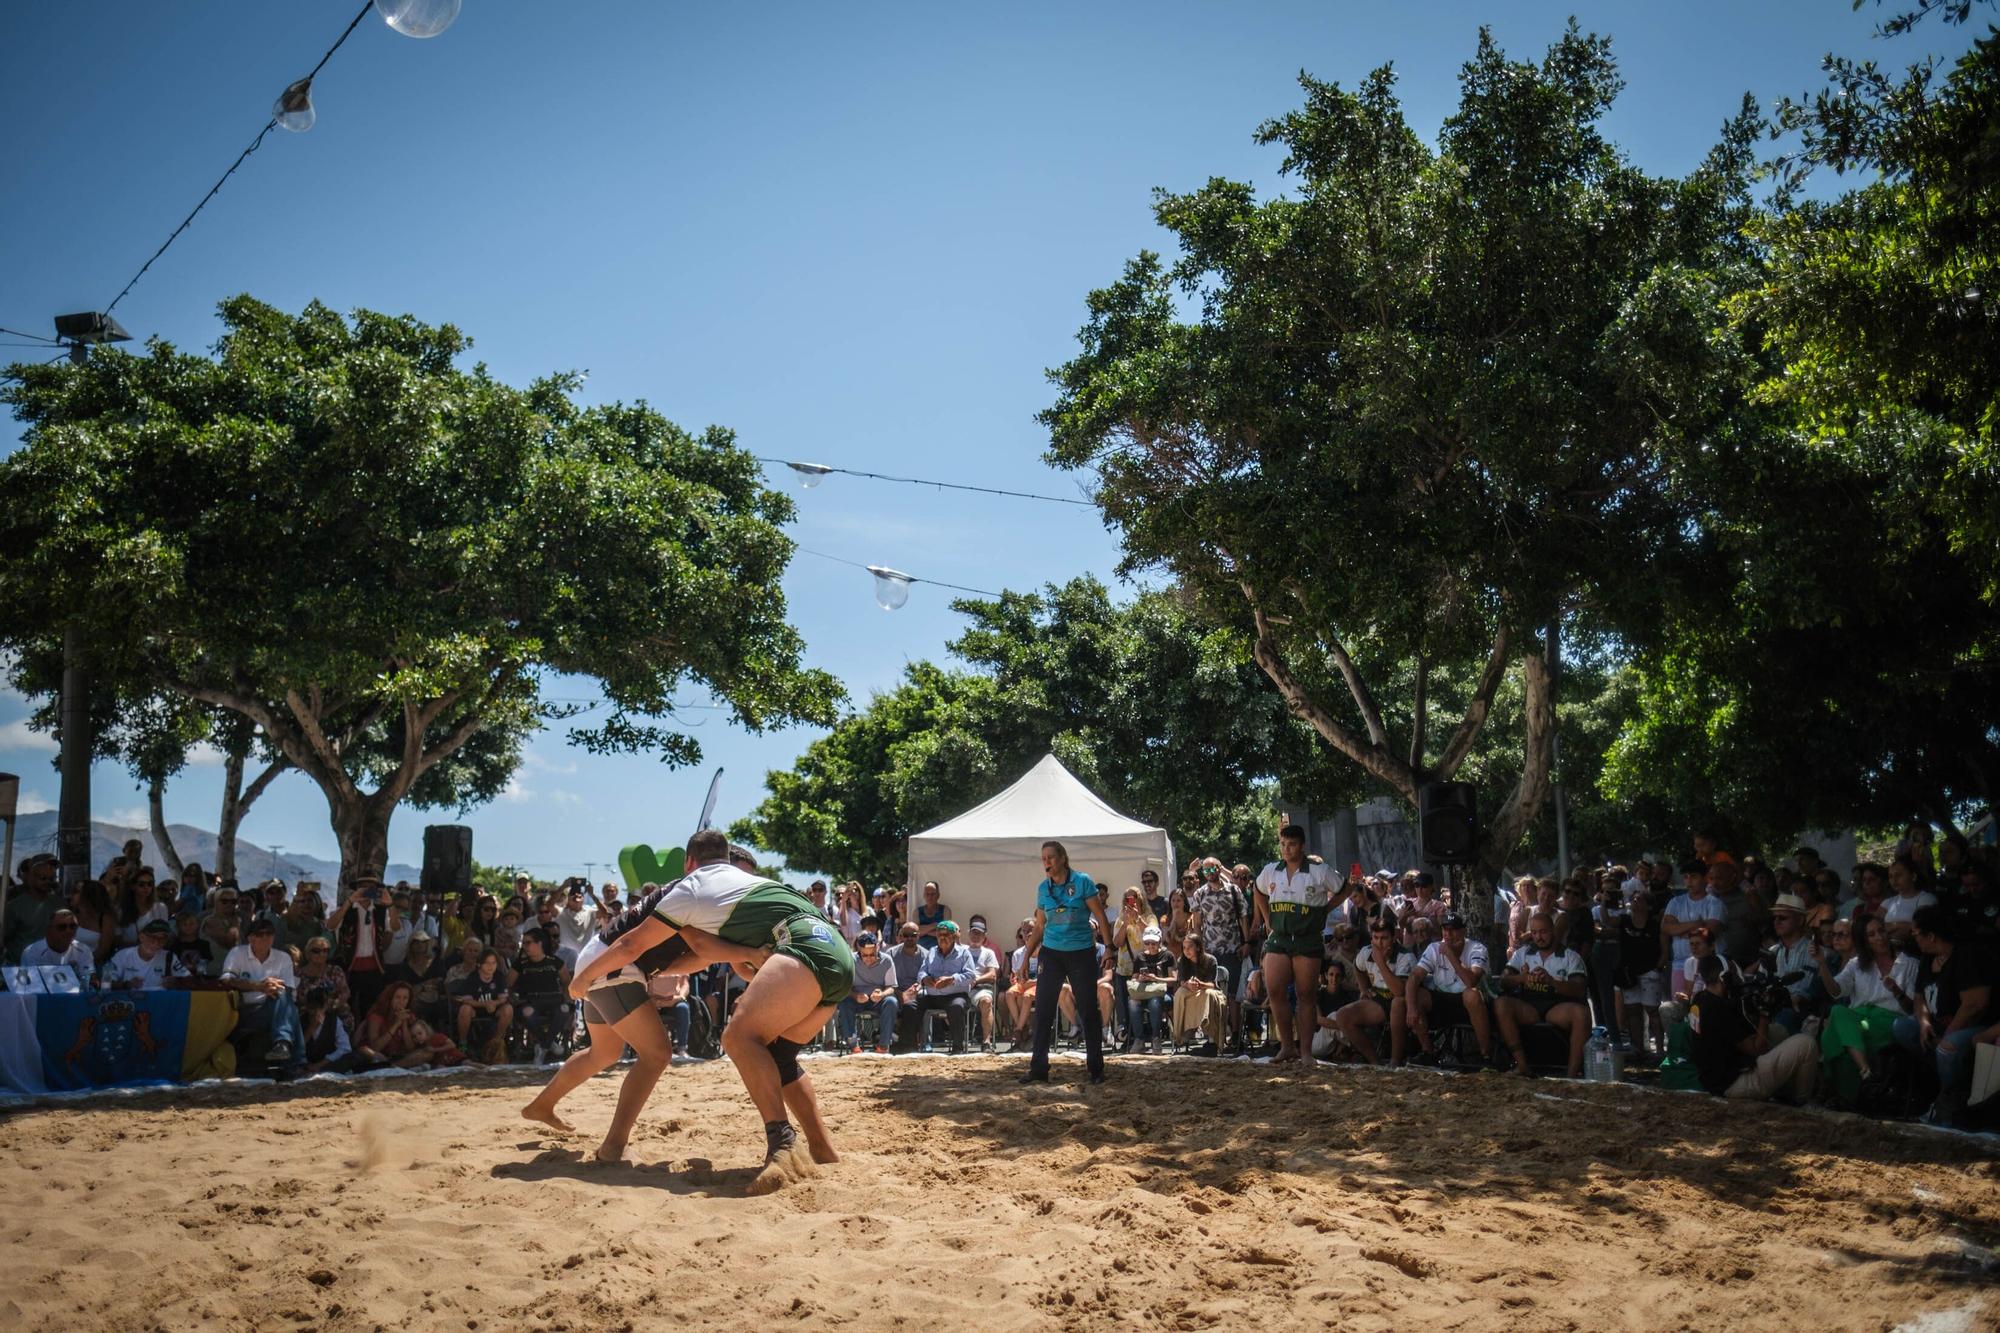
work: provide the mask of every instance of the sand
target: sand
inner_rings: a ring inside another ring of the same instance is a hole
[[[1017,1328],[1668,1329],[1985,1329],[1999,1324],[2000,1144],[1909,1127],[1628,1088],[1339,1068],[1307,1080],[1243,1062],[1124,1059],[1098,1090],[1067,1062],[1047,1089],[1018,1086],[1019,1058],[863,1058],[809,1062],[846,1158],[770,1198],[743,1197],[762,1151],[758,1126],[728,1064],[682,1065],[666,1075],[620,1166],[584,1162],[611,1109],[617,1073],[592,1081],[565,1103],[576,1138],[540,1131],[516,1114],[542,1077],[523,1070],[276,1087],[214,1086],[19,1112],[0,1125],[5,1271],[0,1328],[648,1329],[691,1326],[920,1328],[958,1333]]]

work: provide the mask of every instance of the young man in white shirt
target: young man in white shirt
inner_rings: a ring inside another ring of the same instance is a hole
[[[233,947],[226,956],[221,976],[241,993],[238,1032],[268,1032],[272,1040],[265,1057],[270,1065],[292,1068],[302,1057],[302,1032],[296,1002],[296,976],[289,954],[273,948],[274,933],[270,921],[261,919],[252,923],[248,942]]]
[[[1330,1020],[1346,1037],[1348,1045],[1372,1065],[1378,1063],[1373,1042],[1367,1039],[1363,1029],[1388,1025],[1391,1066],[1402,1065],[1407,1024],[1407,980],[1417,961],[1416,954],[1397,945],[1393,926],[1380,918],[1371,928],[1370,943],[1360,950],[1354,963],[1365,987],[1362,997],[1340,1008]]]
[[[981,1049],[988,1054],[995,1050],[997,995],[1000,959],[988,940],[986,920],[982,915],[974,914],[968,921],[967,947],[973,956],[974,972],[972,999],[981,1034]]]
[[[1709,890],[1706,868],[1697,861],[1682,865],[1684,890],[1670,901],[1662,917],[1661,935],[1671,940],[1673,967],[1678,970],[1690,955],[1688,935],[1704,922],[1713,922],[1718,930],[1726,914],[1725,905]]]
[[[102,981],[105,988],[151,990],[163,988],[167,976],[186,976],[185,970],[165,946],[172,931],[165,920],[156,918],[146,922],[139,927],[137,944],[120,950],[105,965]]]
[[[1528,942],[1514,950],[1499,981],[1502,994],[1493,1006],[1503,1039],[1514,1062],[1513,1074],[1527,1076],[1530,1068],[1521,1039],[1522,1026],[1544,1021],[1566,1033],[1568,1040],[1568,1078],[1580,1077],[1585,1046],[1591,1026],[1585,995],[1587,984],[1585,963],[1573,949],[1556,949],[1554,924],[1547,915],[1538,912],[1529,919]]]
[[[1488,953],[1483,942],[1467,939],[1463,916],[1453,911],[1442,920],[1443,939],[1428,946],[1411,972],[1405,993],[1409,996],[1408,1026],[1417,1037],[1425,1063],[1436,1063],[1437,1057],[1430,1030],[1433,1022],[1443,1027],[1464,1023],[1472,1028],[1482,1063],[1490,1060],[1492,1041],[1491,1016],[1481,987],[1488,967]]]

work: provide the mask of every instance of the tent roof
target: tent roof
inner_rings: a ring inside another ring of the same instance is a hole
[[[1158,833],[1163,831],[1120,814],[1079,781],[1052,754],[1045,757],[1017,782],[982,804],[913,837],[928,839],[1054,839]]]

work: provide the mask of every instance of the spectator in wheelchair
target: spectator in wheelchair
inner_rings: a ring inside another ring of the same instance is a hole
[[[1396,943],[1396,931],[1387,920],[1379,919],[1371,926],[1369,943],[1361,948],[1355,959],[1355,969],[1365,986],[1362,996],[1335,1012],[1332,1022],[1346,1036],[1347,1044],[1369,1064],[1379,1063],[1375,1043],[1367,1031],[1386,1026],[1389,1032],[1390,1060],[1392,1066],[1402,1065],[1407,1027],[1407,981],[1417,961],[1417,955]]]
[[[454,992],[457,1044],[475,1053],[482,1063],[499,1063],[504,1054],[506,1038],[512,1027],[515,1011],[507,978],[498,952],[488,947],[479,954],[475,971],[459,982]]]
[[[555,932],[538,927],[529,929],[522,937],[522,957],[515,974],[512,990],[522,1040],[534,1064],[547,1062],[550,1051],[562,1047],[562,1039],[573,1022],[573,1012],[566,998],[570,969],[552,949],[550,935]]]
[[[1555,946],[1555,922],[1539,911],[1530,916],[1527,942],[1510,955],[1498,983],[1502,995],[1493,1003],[1493,1013],[1513,1062],[1512,1074],[1525,1076],[1531,1072],[1522,1037],[1522,1028],[1543,1021],[1567,1034],[1567,1075],[1573,1079],[1581,1076],[1584,1050],[1591,1029],[1585,964],[1574,948]]]

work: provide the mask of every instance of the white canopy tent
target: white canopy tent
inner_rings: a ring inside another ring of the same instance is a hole
[[[1124,887],[1138,884],[1140,872],[1149,867],[1161,876],[1162,893],[1176,882],[1174,852],[1167,832],[1117,813],[1049,754],[1011,787],[965,813],[910,838],[909,852],[912,916],[926,881],[938,881],[941,901],[952,909],[962,929],[974,913],[986,916],[996,949],[1013,947],[1016,925],[1034,912],[1036,887],[1041,878],[1040,847],[1045,840],[1062,841],[1074,866],[1105,887],[1107,915],[1114,915]]]

